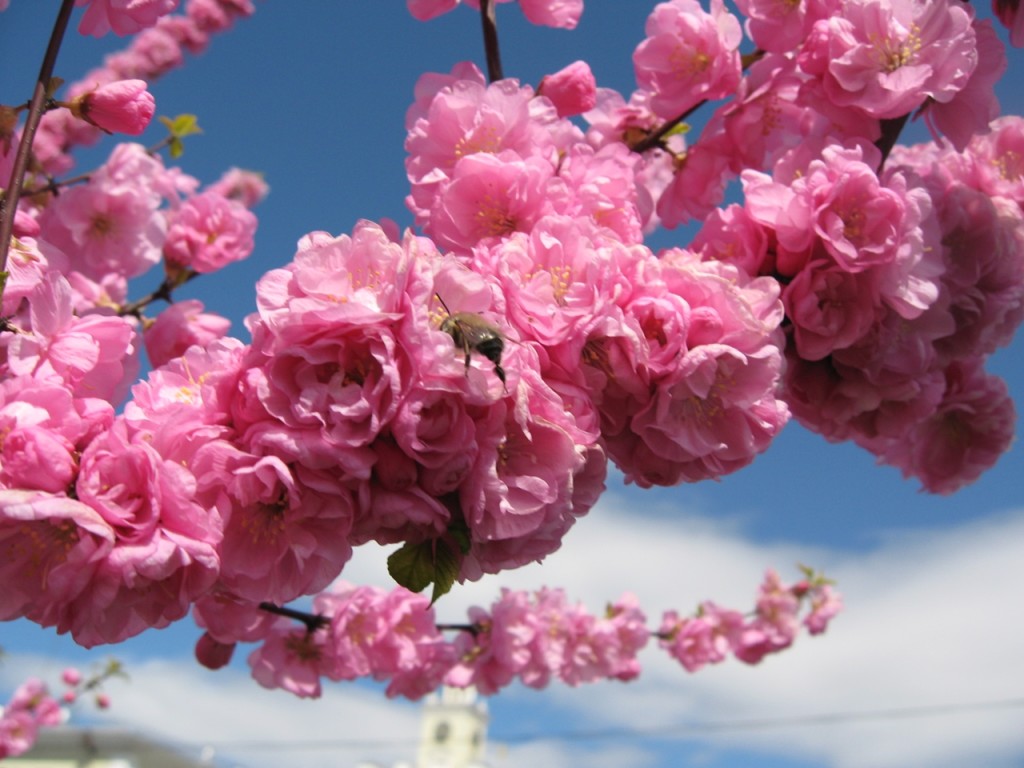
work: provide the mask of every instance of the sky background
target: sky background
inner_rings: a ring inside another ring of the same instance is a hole
[[[637,594],[653,625],[667,608],[689,613],[702,598],[746,609],[766,566],[794,579],[796,562],[812,564],[837,579],[847,607],[823,638],[800,638],[794,648],[753,668],[731,662],[690,675],[652,644],[640,657],[646,667],[640,681],[537,691],[513,688],[490,700],[490,758],[494,766],[621,768],[878,766],[1019,766],[1024,764],[1024,455],[1018,442],[979,482],[950,498],[932,497],[852,445],[831,445],[793,422],[754,465],[720,481],[649,491],[626,487],[613,472],[605,498],[568,535],[564,548],[542,564],[454,589],[439,605],[440,621],[457,621],[471,603],[488,604],[502,587],[560,586],[595,611],[627,590]],[[179,297],[197,297],[234,321],[233,333],[247,339],[241,319],[254,308],[254,283],[261,273],[290,261],[299,237],[312,230],[348,233],[359,218],[390,218],[405,226],[404,117],[417,77],[425,71],[448,71],[456,60],[483,61],[478,18],[465,7],[427,24],[413,20],[400,0],[259,2],[256,15],[214,41],[208,52],[153,86],[159,114],[196,113],[205,134],[188,139],[181,168],[209,184],[231,165],[263,171],[272,191],[260,207],[256,251],[249,261],[189,284]],[[328,684],[323,699],[310,702],[258,688],[242,663],[213,674],[197,666],[190,655],[198,632],[188,621],[113,648],[85,652],[66,638],[21,621],[0,626],[0,693],[5,695],[29,673],[56,680],[63,665],[99,663],[113,653],[127,665],[132,680],[109,686],[115,707],[98,722],[138,728],[193,755],[213,754],[217,767],[343,766],[414,758],[420,705],[386,700],[375,685]],[[600,84],[629,93],[634,86],[631,57],[653,3],[636,0],[588,0],[580,27],[572,32],[529,26],[513,4],[498,7],[505,73],[529,84],[581,57],[590,63]],[[15,0],[0,18],[0,102],[11,104],[27,99],[58,3],[54,0]],[[70,35],[58,61],[58,74],[72,82],[124,41]],[[1024,338],[1020,337],[988,366],[1006,379],[1017,404],[1024,403]],[[364,547],[343,574],[350,582],[388,585],[383,552]],[[1024,54],[1010,49],[1010,74],[999,90],[1004,113],[1022,113]],[[80,154],[82,171],[104,159],[113,143]],[[688,232],[659,233],[653,245],[687,244]],[[151,144],[161,137],[154,128],[142,140]],[[924,138],[916,127],[905,139]]]

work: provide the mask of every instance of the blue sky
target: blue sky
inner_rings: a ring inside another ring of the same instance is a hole
[[[688,611],[703,597],[746,607],[765,566],[776,566],[788,577],[797,561],[818,565],[838,578],[849,608],[824,637],[810,640],[754,669],[732,663],[690,676],[653,647],[644,653],[645,673],[638,683],[506,692],[490,701],[492,756],[495,766],[779,766],[1010,766],[1024,763],[1021,708],[997,703],[1024,700],[1024,482],[1024,453],[1017,443],[981,481],[948,499],[930,496],[851,445],[832,445],[794,424],[750,467],[721,481],[648,492],[626,487],[613,475],[606,498],[568,536],[565,548],[540,565],[458,589],[441,605],[442,618],[454,620],[469,603],[488,603],[501,586],[559,585],[595,610],[627,589],[638,594],[651,617],[670,607]],[[465,8],[426,24],[411,19],[401,2],[307,2],[260,2],[257,14],[214,42],[209,52],[152,87],[160,114],[197,113],[205,134],[189,140],[181,166],[207,183],[232,164],[264,172],[272,191],[260,208],[256,252],[249,261],[190,284],[186,292],[234,320],[234,333],[246,337],[240,319],[253,309],[253,285],[258,275],[291,259],[297,238],[310,230],[349,231],[358,219],[389,217],[405,227],[404,115],[419,73],[448,70],[457,60],[483,61],[477,17]],[[27,673],[55,676],[68,659],[84,665],[114,653],[127,662],[133,682],[111,688],[116,706],[103,722],[136,726],[193,754],[212,744],[221,766],[354,765],[359,759],[411,759],[420,716],[417,705],[386,701],[373,686],[331,686],[322,701],[307,702],[257,688],[243,668],[207,673],[190,660],[196,630],[188,623],[88,654],[54,633],[17,621],[0,628],[0,644],[8,653],[0,670],[0,689],[8,689]],[[589,60],[600,85],[632,90],[631,54],[652,4],[630,0],[589,0],[579,30],[568,32],[529,26],[511,4],[498,8],[505,73],[530,83],[580,57]],[[0,20],[0,103],[26,99],[57,3],[53,0],[15,0]],[[120,41],[69,36],[57,73],[72,82]],[[1018,404],[1024,403],[1024,337],[990,362],[990,370],[1005,377]],[[351,581],[387,584],[381,551],[360,553],[344,574]],[[1018,78],[1000,86],[1004,112],[1021,114],[1024,99]],[[82,169],[108,154],[110,143],[83,155]],[[657,244],[687,243],[686,232],[659,234]],[[1011,79],[1024,69],[1024,55],[1011,49]],[[836,713],[860,713],[825,723],[807,719]]]

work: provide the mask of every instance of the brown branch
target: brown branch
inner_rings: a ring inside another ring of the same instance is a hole
[[[503,79],[503,75],[497,31],[496,6],[496,0],[481,0],[480,5],[481,20],[489,82],[492,82]]]
[[[896,143],[904,126],[910,117],[910,113],[897,118],[886,119],[880,120],[881,135],[879,139],[875,142],[875,146],[881,151],[882,157],[878,169],[875,170],[880,174],[885,162]]]
[[[634,144],[627,144],[633,152],[641,153],[660,145],[663,138],[673,129],[706,103],[708,99],[704,99],[678,116],[666,122],[656,130],[646,135]],[[744,71],[765,56],[765,51],[758,49],[741,57],[741,66]]]
[[[187,270],[175,276],[167,276],[159,287],[149,294],[120,308],[117,313],[120,317],[131,315],[139,317],[142,309],[156,301],[161,300],[171,303],[173,290],[187,282],[199,276],[200,273],[191,270]]]
[[[63,0],[46,50],[30,103],[29,109],[8,186],[0,203],[0,272],[6,269],[6,262],[21,188],[30,158],[33,140],[46,106],[57,57],[74,5],[74,0]]]
[[[327,625],[330,621],[328,617],[318,614],[312,614],[281,606],[268,602],[261,602],[258,607],[264,611],[273,614],[297,620],[303,623],[307,627],[307,631],[311,633]]]

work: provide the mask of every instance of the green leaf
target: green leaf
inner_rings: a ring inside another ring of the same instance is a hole
[[[430,583],[434,585],[431,598],[431,604],[448,592],[457,579],[461,568],[461,555],[446,541],[440,539],[421,542],[417,544],[407,543],[390,555],[387,561],[389,573],[398,584],[414,592],[422,592]]]
[[[428,540],[417,544],[408,542],[389,556],[387,562],[389,573],[398,584],[414,592],[419,592],[426,588],[434,579],[433,542]]]
[[[435,552],[434,586],[431,598],[431,604],[435,603],[440,597],[450,591],[459,574],[461,565],[461,558],[444,540],[438,540]]]

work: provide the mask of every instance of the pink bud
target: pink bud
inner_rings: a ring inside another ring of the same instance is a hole
[[[76,701],[77,697],[77,692],[70,690],[65,692],[62,696],[62,701],[66,704],[71,705]]]
[[[101,86],[73,99],[70,105],[73,114],[110,133],[121,133],[131,135],[140,135],[148,125],[155,111],[155,100],[147,89],[147,84],[141,80],[123,80]]]
[[[538,88],[538,93],[547,97],[555,106],[560,117],[566,117],[581,114],[594,108],[596,104],[596,82],[589,65],[582,61],[576,61],[558,72],[544,77]]]
[[[62,681],[69,686],[76,686],[82,681],[82,676],[79,670],[70,666],[62,672]]]
[[[202,635],[197,642],[195,652],[197,660],[205,667],[212,670],[219,669],[227,665],[231,660],[236,644],[232,643],[223,643],[215,639],[207,632]]]
[[[96,706],[100,709],[108,709],[111,704],[110,699],[108,695],[104,693],[98,693],[95,698],[95,702]]]

